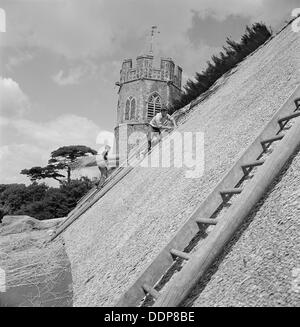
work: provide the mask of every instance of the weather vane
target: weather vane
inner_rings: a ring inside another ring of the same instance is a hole
[[[150,36],[151,34],[150,47],[150,53],[153,53],[153,44],[155,32],[158,34],[161,32],[159,31],[157,26],[152,26],[151,28],[151,32]]]

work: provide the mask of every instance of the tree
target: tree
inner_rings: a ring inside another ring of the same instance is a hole
[[[28,186],[21,184],[0,184],[0,223],[3,215],[28,215],[41,220],[56,218],[67,216],[70,211],[75,207],[78,202],[93,186],[93,182],[86,177],[82,177],[79,179],[73,180],[69,183],[62,183],[59,188],[50,187],[42,183],[39,184],[35,182]]]
[[[24,184],[4,184],[0,185],[0,221],[3,215],[10,214],[15,214],[22,206],[26,206],[32,202],[41,201],[45,196],[49,188],[47,185],[34,183],[26,187]]]
[[[86,156],[89,154],[96,155],[97,151],[89,147],[80,145],[73,145],[69,146],[64,146],[59,148],[51,153],[51,157],[48,163],[53,166],[57,169],[62,170],[60,169],[65,169],[67,172],[67,182],[70,183],[71,179],[71,168],[72,164],[76,161],[77,158],[81,157]]]
[[[200,95],[207,91],[218,79],[233,68],[247,56],[268,40],[272,36],[272,31],[264,23],[255,23],[251,27],[247,26],[244,34],[239,43],[229,38],[226,39],[226,45],[222,47],[225,52],[222,51],[217,57],[216,55],[212,56],[211,61],[207,61],[207,68],[201,73],[196,73],[195,82],[189,79],[184,86],[184,91],[181,95],[180,98],[173,102],[170,111],[172,113],[185,106]]]
[[[23,169],[20,174],[27,175],[27,177],[29,177],[32,182],[37,182],[35,181],[47,178],[52,178],[56,180],[61,184],[63,183],[63,180],[59,178],[64,178],[66,177],[58,172],[59,170],[65,168],[62,166],[57,165],[55,166],[50,164],[45,167],[38,167],[40,166],[33,167],[29,169]]]

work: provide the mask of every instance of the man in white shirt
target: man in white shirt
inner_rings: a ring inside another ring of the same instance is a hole
[[[147,134],[148,146],[148,151],[149,153],[151,149],[151,145],[152,137],[154,133],[158,133],[158,138],[160,142],[161,138],[161,132],[164,130],[171,130],[177,126],[175,119],[168,114],[168,110],[166,105],[163,105],[160,113],[156,114],[156,116],[150,121],[148,130]],[[167,126],[168,121],[169,122],[173,123],[173,127]]]
[[[98,188],[102,186],[108,176],[109,165],[108,164],[108,152],[109,152],[111,148],[109,145],[105,145],[104,149],[101,150],[103,150],[100,155],[97,155],[96,158],[97,165],[99,170],[101,174],[101,176],[97,185]]]

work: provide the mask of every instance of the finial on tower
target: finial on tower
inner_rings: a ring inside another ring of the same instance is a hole
[[[149,53],[152,54],[153,54],[153,44],[155,32],[157,33],[155,34],[159,34],[161,32],[159,31],[157,26],[152,26],[151,28],[151,32],[150,36],[151,34],[150,43],[150,48]]]

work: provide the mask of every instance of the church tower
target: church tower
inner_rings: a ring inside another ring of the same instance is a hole
[[[136,144],[130,143],[130,135],[135,132],[145,135],[149,121],[159,112],[162,105],[171,105],[173,101],[181,95],[182,68],[176,66],[171,58],[160,58],[160,66],[155,68],[154,59],[151,42],[150,50],[148,54],[138,56],[134,65],[132,59],[124,59],[120,73],[120,80],[116,84],[119,88],[118,94],[119,96],[117,110],[117,125],[115,129],[116,149],[116,153],[119,157],[121,162],[126,159],[129,153]],[[152,37],[153,35],[153,27],[152,28]]]

